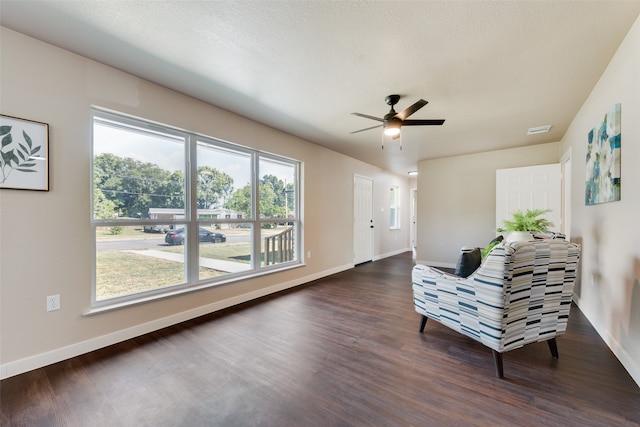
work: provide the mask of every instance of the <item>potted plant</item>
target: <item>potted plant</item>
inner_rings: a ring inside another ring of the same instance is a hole
[[[512,220],[503,220],[503,227],[497,229],[498,232],[506,233],[506,241],[526,241],[533,240],[532,232],[548,232],[553,223],[543,216],[552,211],[549,209],[528,209],[524,213],[520,211],[513,212]]]

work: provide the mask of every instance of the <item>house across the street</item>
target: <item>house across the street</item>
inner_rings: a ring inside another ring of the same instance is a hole
[[[198,209],[197,212],[198,219],[202,220],[211,219],[243,219],[243,214],[244,213],[222,208],[216,208],[212,209]],[[149,219],[167,219],[169,220],[184,219],[184,209],[178,208],[149,208]],[[173,225],[150,225],[144,227],[144,232],[166,232],[173,229]],[[232,224],[224,223],[219,225],[221,229],[226,229],[232,227]]]

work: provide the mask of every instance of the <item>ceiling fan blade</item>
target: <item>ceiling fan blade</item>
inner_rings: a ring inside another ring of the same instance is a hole
[[[382,127],[384,125],[377,125],[375,126],[363,129],[362,129],[355,131],[349,133],[352,134],[353,134],[369,130]]]
[[[421,99],[415,103],[399,113],[395,116],[395,117],[400,119],[404,121],[405,120],[410,116],[423,107],[428,103],[428,101]]]
[[[417,120],[407,120],[403,121],[402,126],[410,126],[431,125],[441,125],[446,121],[443,119],[419,119]]]
[[[361,117],[366,118],[377,121],[382,122],[384,122],[384,119],[368,115],[354,112],[350,114],[355,115]]]

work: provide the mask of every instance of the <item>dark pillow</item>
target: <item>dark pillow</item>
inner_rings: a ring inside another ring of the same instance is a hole
[[[457,276],[466,278],[474,272],[480,265],[482,260],[481,257],[481,252],[479,248],[475,248],[463,247],[459,256],[456,267],[455,274]]]

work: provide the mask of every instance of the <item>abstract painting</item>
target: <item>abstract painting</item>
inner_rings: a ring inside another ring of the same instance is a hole
[[[617,103],[606,114],[600,124],[588,133],[588,141],[586,157],[586,176],[585,205],[592,205],[620,200],[621,196],[621,104]]]

